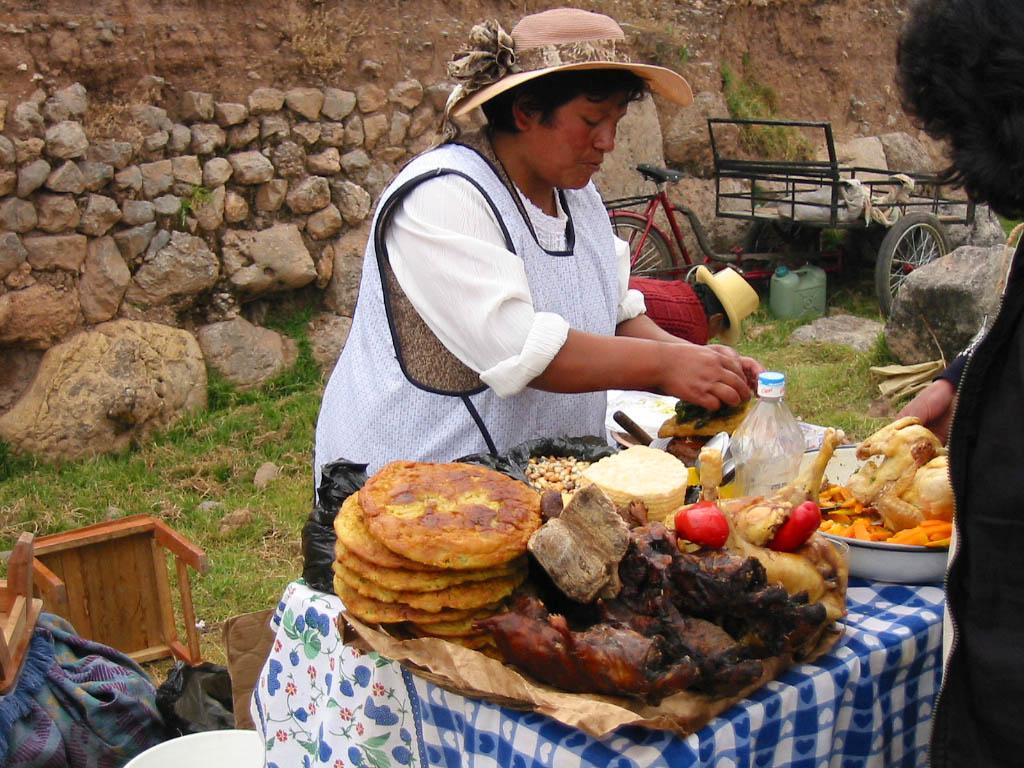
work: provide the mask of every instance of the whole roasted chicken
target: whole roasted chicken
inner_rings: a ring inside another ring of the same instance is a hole
[[[856,454],[864,463],[846,483],[858,501],[877,510],[887,528],[897,531],[916,526],[926,519],[952,520],[953,510],[952,488],[949,481],[946,451],[936,436],[915,417],[904,417],[893,422],[871,435],[859,445]]]
[[[845,603],[848,576],[848,565],[845,558],[828,539],[815,532],[800,548],[789,553],[769,548],[769,544],[795,508],[804,501],[817,502],[826,466],[844,436],[842,432],[830,429],[826,431],[820,452],[795,480],[770,497],[748,497],[718,501],[719,506],[729,519],[730,533],[726,548],[739,555],[757,559],[765,569],[768,583],[780,585],[790,594],[805,593],[810,601],[824,606],[831,621],[840,618],[846,614]],[[715,477],[701,474],[702,484],[714,484]]]

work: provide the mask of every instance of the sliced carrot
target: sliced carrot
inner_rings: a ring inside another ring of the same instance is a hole
[[[871,534],[868,528],[868,521],[864,518],[857,518],[851,527],[851,535],[858,540],[871,540]]]
[[[925,546],[933,548],[945,548],[949,547],[951,539],[948,536],[947,538],[941,539],[931,540],[927,542]]]
[[[916,528],[901,531],[893,535],[889,540],[890,543],[894,543],[911,545],[924,546],[928,544],[928,538],[926,533]]]

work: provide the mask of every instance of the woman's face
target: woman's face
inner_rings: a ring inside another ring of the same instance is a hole
[[[546,122],[542,122],[538,113],[520,113],[518,138],[526,144],[527,151],[524,155],[534,175],[551,187],[565,189],[576,189],[584,187],[598,170],[606,154],[614,150],[617,125],[626,113],[628,105],[620,94],[601,101],[593,101],[581,95],[558,108]]]

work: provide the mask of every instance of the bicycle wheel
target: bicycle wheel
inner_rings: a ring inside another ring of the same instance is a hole
[[[629,244],[631,262],[630,275],[672,279],[677,277],[669,271],[677,266],[676,257],[660,232],[652,227],[643,238],[644,232],[647,227],[647,220],[640,215],[627,212],[617,211],[609,213],[614,233]]]
[[[934,215],[919,212],[904,215],[888,231],[879,248],[875,268],[875,289],[882,315],[888,317],[894,300],[907,276],[916,269],[948,253],[949,247],[941,223]]]

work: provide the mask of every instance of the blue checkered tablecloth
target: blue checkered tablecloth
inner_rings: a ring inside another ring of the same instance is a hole
[[[316,592],[298,582],[288,585],[273,619],[277,636],[253,696],[252,716],[265,741],[269,768],[372,766],[445,766],[449,768],[524,768],[528,766],[637,768],[645,766],[844,768],[903,766],[914,768],[925,764],[932,706],[939,685],[943,599],[942,587],[881,584],[852,579],[844,633],[832,651],[812,664],[794,666],[688,738],[638,727],[623,728],[600,740],[542,715],[514,710],[451,693],[414,675],[391,660],[344,645],[334,622],[343,607],[338,597]]]

